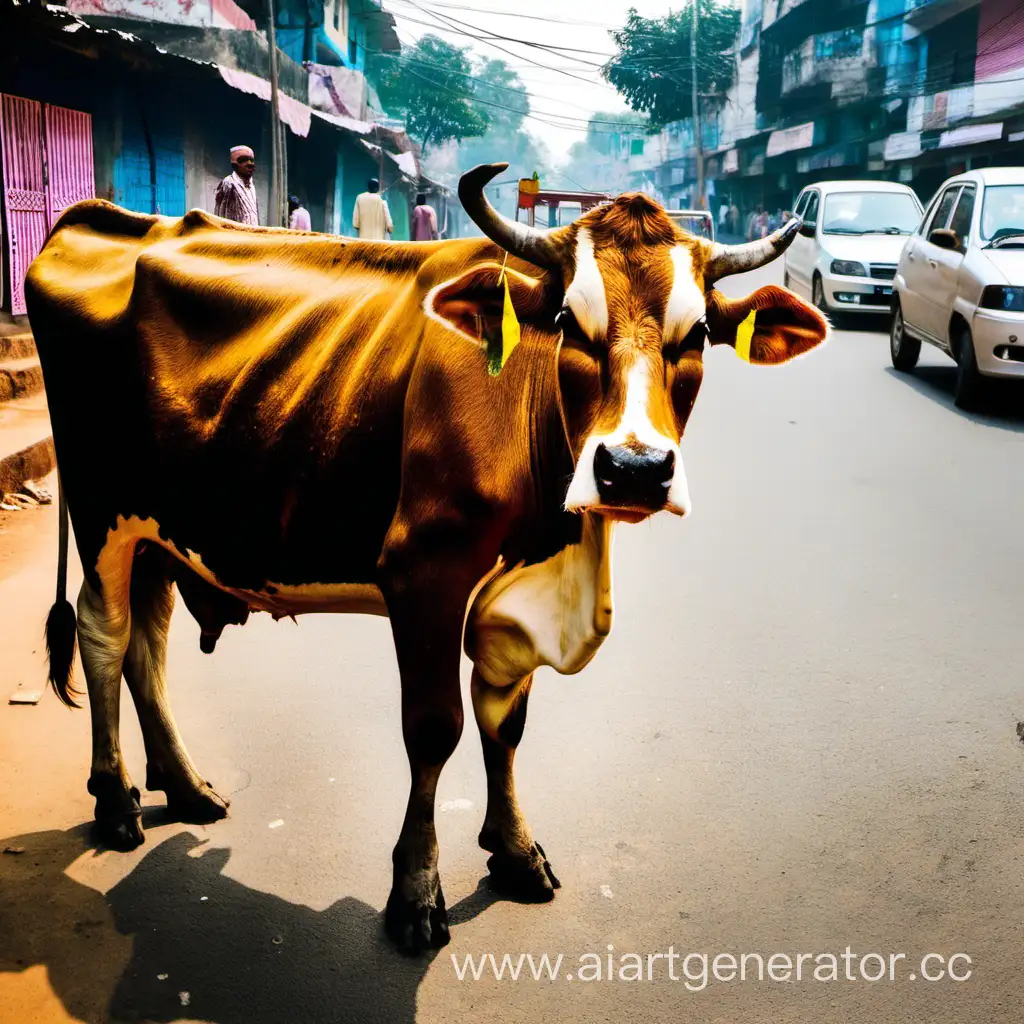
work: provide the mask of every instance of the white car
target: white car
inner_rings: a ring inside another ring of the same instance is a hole
[[[888,313],[891,307],[892,282],[904,243],[920,222],[922,207],[915,193],[906,186],[888,181],[824,181],[806,186],[800,194],[793,213],[803,221],[799,233],[785,253],[784,276],[785,285],[808,296],[825,313],[852,311]]]
[[[892,364],[897,370],[910,371],[917,363],[922,340],[935,345],[958,362],[954,396],[957,406],[968,409],[980,402],[986,378],[1004,377],[1024,380],[1024,167],[974,170],[950,179],[937,191],[920,226],[908,242],[899,263],[895,283],[890,341]]]

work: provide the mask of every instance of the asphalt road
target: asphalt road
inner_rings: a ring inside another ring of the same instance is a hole
[[[1016,731],[1023,714],[1024,418],[1006,393],[993,416],[967,416],[951,406],[952,364],[926,353],[914,378],[890,371],[885,334],[869,321],[837,332],[823,350],[785,368],[750,368],[723,349],[707,355],[705,383],[682,446],[695,512],[618,530],[615,556],[617,627],[591,666],[574,679],[539,673],[517,762],[520,800],[563,885],[552,905],[526,906],[495,899],[483,883],[486,855],[475,846],[486,792],[475,730],[469,727],[439,786],[441,870],[453,922],[453,944],[432,959],[404,960],[386,946],[379,923],[407,787],[395,662],[385,619],[319,616],[229,628],[213,658],[199,654],[197,626],[180,612],[171,631],[170,678],[177,719],[200,769],[233,800],[230,819],[205,829],[160,823],[160,794],[145,797],[148,844],[131,856],[88,847],[88,718],[62,710],[50,693],[38,707],[0,707],[0,846],[25,846],[25,854],[0,855],[0,1021],[202,1020],[224,1024],[607,1021],[993,1024],[1019,1020],[1024,987],[1024,752]],[[39,513],[38,558],[0,583],[0,673],[10,689],[39,682],[39,626],[52,589],[53,511]],[[756,981],[757,961],[747,959],[747,981],[686,981],[682,961],[652,960],[653,980],[581,981],[580,954],[600,953],[603,975],[609,950],[631,978],[630,953],[787,954],[855,953],[828,982],[828,960],[804,960],[802,980]],[[564,954],[557,981],[459,981],[449,955]],[[894,981],[841,980],[864,954],[897,955]],[[953,968],[967,981],[924,981],[919,961],[927,953],[969,955]],[[130,768],[142,782],[144,755],[126,694],[124,739]],[[729,282],[734,294],[781,274]]]

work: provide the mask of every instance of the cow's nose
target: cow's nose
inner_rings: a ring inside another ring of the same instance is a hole
[[[658,510],[664,506],[672,480],[675,466],[675,455],[673,451],[645,446],[625,445],[610,447],[600,444],[595,451],[594,470],[599,496],[603,504]]]

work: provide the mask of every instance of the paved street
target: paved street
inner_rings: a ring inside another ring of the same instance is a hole
[[[56,520],[53,509],[37,512],[36,559],[0,581],[0,846],[26,847],[0,861],[0,1022],[205,1020],[223,1024],[449,1021],[826,1022],[990,1024],[1020,1020],[1024,890],[1024,751],[1016,732],[1024,713],[1024,653],[1021,648],[1024,421],[1005,394],[995,416],[967,416],[951,406],[953,364],[926,351],[916,377],[893,374],[881,324],[837,331],[825,349],[786,368],[751,368],[723,349],[706,355],[705,383],[682,446],[695,513],[617,530],[615,631],[592,665],[576,678],[539,673],[516,770],[521,802],[563,885],[553,904],[536,907],[496,900],[483,884],[486,856],[476,845],[486,792],[475,728],[469,726],[439,785],[440,868],[453,921],[453,944],[432,959],[403,960],[382,941],[380,920],[407,789],[395,662],[386,619],[318,616],[228,628],[213,658],[199,653],[197,627],[182,609],[174,617],[169,672],[176,715],[197,764],[232,802],[230,819],[205,829],[161,823],[162,794],[146,795],[147,845],[129,856],[88,848],[88,712],[67,713],[49,692],[38,707],[8,707],[7,692],[42,683],[40,629],[52,595]],[[458,981],[449,954],[564,953],[566,965],[614,945],[614,952],[803,953],[906,953],[896,981],[715,982],[696,992],[668,979],[664,959],[654,982],[565,980]],[[965,983],[908,980],[925,953],[968,953],[974,973]],[[125,693],[126,756],[137,783],[145,781],[141,738]],[[782,276],[779,268],[725,284],[733,294]]]

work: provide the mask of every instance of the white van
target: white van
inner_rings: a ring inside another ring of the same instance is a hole
[[[848,311],[889,313],[893,281],[904,244],[920,222],[923,208],[915,193],[905,185],[883,181],[825,181],[809,185],[800,192],[794,212],[804,223],[785,255],[784,276],[785,285],[806,296],[825,313]]]

